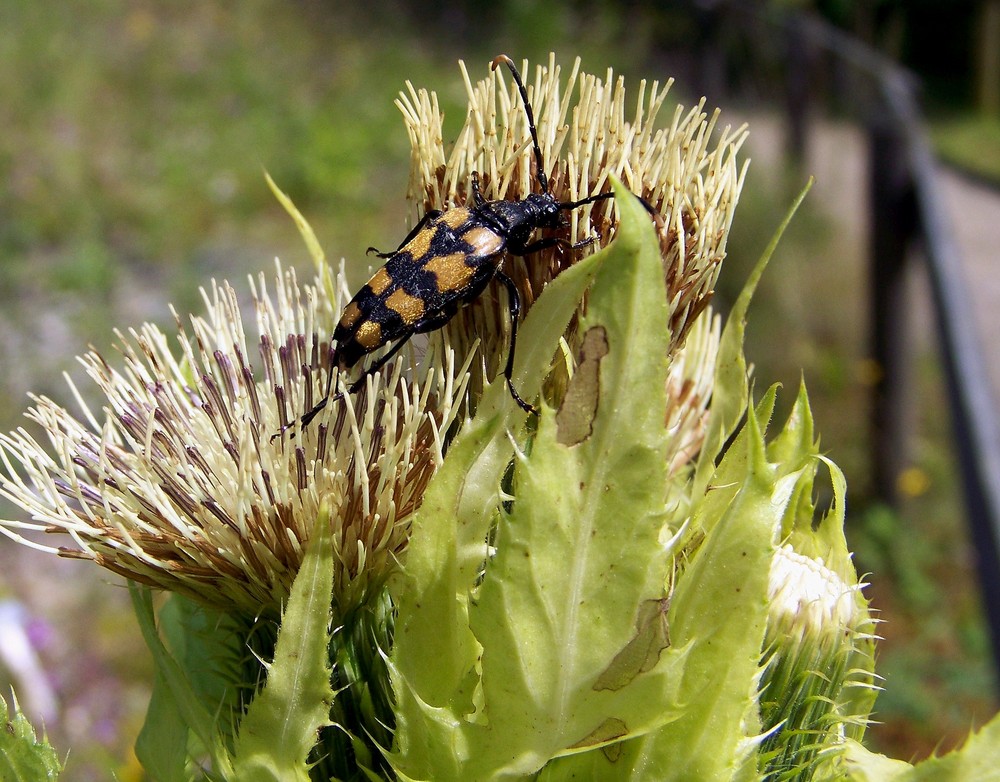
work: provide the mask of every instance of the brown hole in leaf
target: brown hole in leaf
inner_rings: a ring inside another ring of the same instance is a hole
[[[592,433],[600,396],[600,362],[609,352],[607,333],[603,326],[593,326],[584,334],[579,354],[579,363],[568,385],[563,401],[556,414],[557,434],[557,441],[564,445],[575,445],[587,439]]]
[[[670,643],[667,616],[668,602],[666,598],[646,600],[640,607],[636,622],[636,634],[614,658],[594,684],[594,690],[619,690],[628,684],[639,675],[652,669],[656,664],[662,652]]]

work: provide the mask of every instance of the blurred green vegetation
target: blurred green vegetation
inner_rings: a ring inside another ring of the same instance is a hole
[[[211,251],[210,242],[255,246],[262,222],[281,218],[260,175],[265,168],[312,212],[349,214],[351,219],[334,221],[342,233],[371,231],[391,177],[404,182],[405,167],[379,168],[370,161],[405,160],[407,139],[399,134],[372,131],[395,122],[392,92],[375,89],[413,71],[415,56],[403,48],[389,47],[379,59],[369,57],[365,41],[346,34],[333,15],[320,8],[295,12],[276,3],[253,2],[221,6],[91,0],[53,10],[48,3],[17,2],[8,6],[0,36],[3,134],[0,149],[5,184],[0,203],[6,217],[0,239],[9,284],[42,271],[44,285],[90,293],[104,292],[122,262],[152,267],[171,277],[190,268]]]
[[[228,277],[248,300],[245,275],[272,268],[274,256],[305,271],[308,257],[293,226],[264,185],[266,169],[309,219],[331,259],[345,257],[358,283],[370,262],[365,247],[390,245],[406,231],[407,136],[393,100],[406,81],[437,90],[446,115],[445,136],[454,135],[463,118],[464,90],[455,61],[464,57],[474,78],[485,74],[488,60],[500,51],[536,61],[553,49],[565,66],[579,53],[588,67],[601,73],[609,65],[631,77],[665,78],[661,52],[668,44],[697,34],[688,15],[646,4],[585,3],[572,6],[514,1],[418,7],[376,2],[360,8],[310,1],[251,0],[232,4],[175,4],[145,0],[89,0],[67,4],[46,0],[9,0],[0,12],[0,328],[0,426],[19,426],[29,389],[73,404],[60,373],[75,370],[72,358],[92,344],[108,353],[113,329],[151,320],[170,325],[169,301],[182,313],[199,310],[198,286]],[[873,737],[900,757],[919,756],[956,740],[994,710],[992,671],[951,454],[940,373],[929,338],[922,346],[913,398],[919,400],[910,499],[898,515],[867,502],[867,396],[872,373],[865,361],[864,236],[846,232],[820,184],[785,236],[751,310],[748,352],[756,366],[757,394],[777,379],[787,406],[802,376],[808,384],[824,449],[848,473],[852,541],[862,570],[874,572],[870,595],[886,619],[879,671],[888,678]],[[45,560],[0,585],[57,624],[66,649],[87,649],[87,654],[57,656],[66,713],[88,712],[95,666],[121,677],[111,737],[85,747],[57,724],[48,729],[56,747],[70,754],[65,780],[104,780],[112,768],[123,779],[138,779],[129,752],[144,711],[145,656],[123,597],[83,563],[60,568],[66,594],[41,594],[60,581],[39,581]],[[751,166],[719,291],[719,304],[730,302],[806,175],[764,157]],[[4,542],[0,561],[39,562]],[[679,83],[672,98],[690,105],[693,86]]]
[[[1000,118],[971,113],[955,113],[934,119],[931,128],[932,139],[939,156],[949,164],[973,176],[1000,187]]]

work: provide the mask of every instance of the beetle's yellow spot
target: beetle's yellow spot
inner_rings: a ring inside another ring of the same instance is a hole
[[[438,218],[438,222],[447,226],[453,229],[459,229],[470,221],[471,213],[470,208],[460,207],[445,212]]]
[[[340,325],[345,328],[349,328],[354,325],[362,315],[362,311],[355,302],[352,301],[345,309],[340,320]]]
[[[379,324],[371,321],[367,321],[361,324],[354,336],[354,340],[367,351],[371,351],[379,347],[382,342],[382,331]]]
[[[413,261],[418,262],[429,252],[431,240],[436,230],[434,227],[425,227],[404,246],[401,250],[409,253]]]
[[[411,324],[417,321],[424,313],[424,303],[420,298],[410,295],[400,288],[393,292],[385,301],[386,306],[399,314],[405,324]]]
[[[496,254],[502,249],[503,243],[502,237],[489,229],[478,225],[462,234],[461,238],[473,248],[472,254],[479,256],[488,256]]]
[[[449,255],[430,258],[423,267],[435,275],[438,291],[445,292],[460,290],[466,286],[474,273],[474,268],[466,264],[466,255],[462,253],[454,253]]]
[[[374,274],[367,284],[368,286],[376,296],[381,295],[392,282],[392,280],[385,268],[386,267],[382,267]]]

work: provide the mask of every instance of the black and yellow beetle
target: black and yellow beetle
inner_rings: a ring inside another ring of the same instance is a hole
[[[557,229],[563,222],[561,213],[597,201],[614,197],[612,192],[599,193],[576,201],[558,202],[550,191],[527,92],[512,59],[501,54],[490,63],[493,71],[502,63],[509,67],[525,109],[534,152],[539,192],[528,194],[524,199],[488,201],[481,195],[477,173],[472,174],[473,205],[444,211],[434,210],[427,212],[394,252],[376,254],[387,260],[345,308],[332,336],[337,346],[332,350],[325,397],[300,419],[304,428],[326,405],[331,398],[335,375],[358,364],[365,356],[393,342],[392,347],[374,362],[348,388],[348,393],[357,393],[367,378],[388,362],[413,335],[433,331],[444,326],[462,306],[478,298],[493,278],[502,283],[507,289],[511,326],[510,345],[503,373],[513,399],[527,412],[536,412],[517,392],[511,380],[521,302],[514,282],[501,268],[507,254],[523,256],[567,241],[549,236],[530,241],[536,229]],[[568,246],[576,248],[592,242],[593,238]],[[282,427],[282,432],[295,423]]]

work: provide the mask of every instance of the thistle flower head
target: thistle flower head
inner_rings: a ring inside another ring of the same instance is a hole
[[[774,631],[794,643],[831,638],[838,641],[845,630],[852,630],[858,624],[857,594],[864,584],[849,585],[835,572],[824,564],[822,559],[814,559],[798,553],[788,544],[776,550],[769,576],[770,616]]]
[[[771,731],[763,743],[764,757],[768,758],[768,779],[809,779],[824,757],[824,753],[839,746],[845,736],[859,739],[867,723],[867,710],[855,714],[852,690],[873,688],[866,646],[872,641],[874,624],[861,593],[864,583],[849,583],[822,561],[797,553],[789,544],[776,550],[769,575],[770,612],[765,645],[765,661],[761,692],[761,713],[764,730]]]
[[[307,411],[325,387],[329,336],[338,305],[320,292],[341,289],[327,274],[302,291],[293,272],[278,270],[275,293],[269,294],[263,274],[252,286],[259,341],[250,348],[235,290],[227,285],[214,285],[205,295],[207,315],[191,318],[189,328],[177,317],[177,349],[154,324],[118,336],[124,367],[117,369],[94,350],[80,360],[104,399],[102,412],[95,414],[73,388],[83,413],[77,417],[48,398],[38,397],[27,415],[46,432],[49,450],[24,428],[0,437],[0,492],[30,513],[32,521],[0,521],[0,531],[20,541],[67,556],[87,558],[134,581],[178,592],[209,604],[256,614],[276,612],[287,595],[321,505],[329,504],[339,566],[335,590],[341,611],[357,603],[368,587],[386,577],[407,542],[407,521],[442,454],[440,432],[450,424],[454,401],[463,391],[447,355],[422,374],[400,361],[370,381],[365,389],[328,408],[307,429],[273,439],[280,426]],[[37,532],[66,534],[75,545],[54,547],[37,542]]]
[[[552,54],[547,65],[531,69],[522,64],[550,189],[558,202],[575,201],[610,189],[610,176],[617,177],[657,211],[661,252],[671,311],[671,352],[683,343],[690,327],[709,303],[726,248],[726,241],[745,173],[736,156],[746,136],[745,128],[718,128],[718,110],[709,117],[702,102],[687,110],[678,105],[666,124],[656,125],[672,82],[640,82],[634,104],[627,102],[623,78],[608,70],[604,78],[582,72],[577,58],[565,82]],[[539,189],[526,115],[515,86],[500,68],[474,85],[463,63],[462,73],[469,99],[467,119],[450,154],[443,149],[442,117],[435,94],[409,84],[397,103],[404,116],[412,145],[409,197],[418,217],[430,209],[445,209],[471,201],[471,176],[478,171],[483,195],[488,199],[518,200]],[[617,218],[614,200],[603,200],[566,212],[566,226],[555,235],[566,242],[523,259],[510,259],[504,269],[518,284],[523,307],[530,307],[545,283],[583,254],[608,244],[614,237]],[[449,327],[449,338],[456,347],[468,343],[469,335],[505,331],[503,300],[484,297],[483,302],[466,309]],[[499,349],[486,356],[491,375],[501,358]],[[571,251],[568,245],[592,239],[592,245]]]

